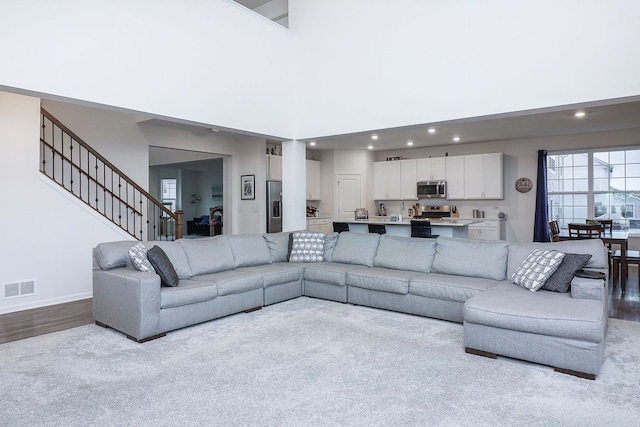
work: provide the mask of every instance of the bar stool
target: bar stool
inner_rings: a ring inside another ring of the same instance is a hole
[[[439,236],[431,234],[431,225],[430,221],[426,220],[410,220],[411,228],[411,237],[426,238],[436,238]]]
[[[373,224],[369,223],[368,225],[368,229],[369,233],[386,234],[386,228],[384,224]]]
[[[333,222],[333,231],[336,232],[340,233],[343,232],[348,232],[349,230],[349,224],[344,222]]]

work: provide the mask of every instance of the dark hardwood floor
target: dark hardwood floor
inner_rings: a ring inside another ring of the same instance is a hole
[[[92,312],[92,299],[86,299],[64,304],[0,315],[0,344],[4,343],[93,323]],[[633,321],[640,321],[640,291],[638,285],[638,268],[634,266],[629,268],[626,293],[622,294],[619,285],[614,290],[610,284],[610,298],[609,317]]]
[[[0,316],[0,344],[30,337],[49,333],[84,325],[89,324],[93,322],[92,313],[92,299],[85,299],[77,301],[1,315]]]

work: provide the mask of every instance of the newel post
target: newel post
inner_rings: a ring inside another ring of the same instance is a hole
[[[183,214],[184,214],[183,210],[176,210],[175,215],[176,213],[176,227],[175,234],[176,240],[182,238],[183,236]]]

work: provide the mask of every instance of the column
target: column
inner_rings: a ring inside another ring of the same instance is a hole
[[[292,140],[282,142],[282,182],[283,192],[282,196],[283,200],[283,231],[292,231],[306,229],[306,144],[300,141]]]

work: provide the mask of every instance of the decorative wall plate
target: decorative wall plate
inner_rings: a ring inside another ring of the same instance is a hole
[[[515,184],[515,186],[516,190],[522,193],[526,193],[532,189],[533,185],[532,181],[528,178],[524,177],[520,178],[518,178]]]

